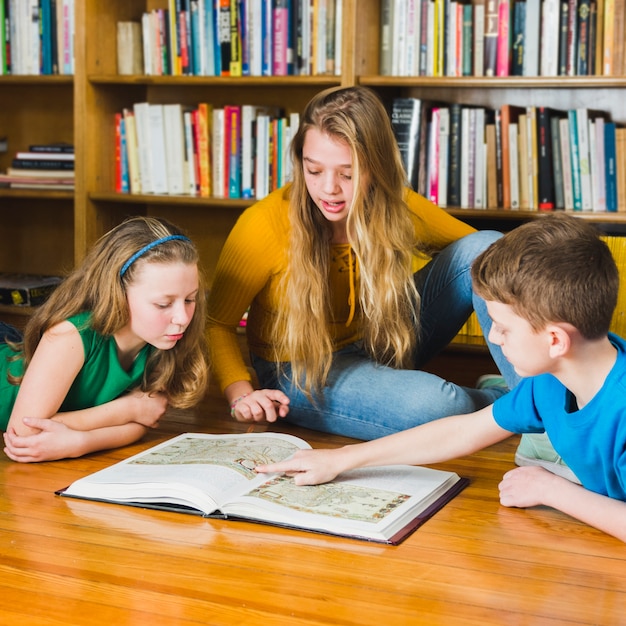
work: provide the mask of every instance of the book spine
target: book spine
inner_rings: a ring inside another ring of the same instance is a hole
[[[524,40],[526,13],[526,0],[519,0],[514,3],[513,10],[513,26],[512,49],[512,61],[511,74],[514,76],[523,76]]]
[[[484,76],[492,77],[496,75],[497,65],[498,37],[498,0],[486,0],[485,9],[484,46]]]
[[[460,168],[461,146],[461,106],[453,103],[450,107],[450,130],[449,163],[448,200],[448,206],[457,207],[461,206],[460,189]]]
[[[287,76],[287,48],[289,21],[289,16],[287,2],[286,0],[273,0],[272,19],[273,37],[272,36],[273,47],[272,74],[276,76]]]
[[[510,157],[509,163],[510,171],[510,206],[511,210],[518,210],[520,206],[519,169],[518,123],[511,123],[509,126],[509,135]]]
[[[210,164],[211,162],[210,156],[211,152],[210,137],[210,106],[206,103],[199,103],[195,120],[195,124],[197,139],[197,156],[199,167],[199,189],[201,197],[210,197],[212,188],[212,176]]]
[[[226,127],[228,131],[228,135],[226,136],[227,146],[228,169],[227,173],[228,179],[228,198],[241,198],[241,109],[239,106],[231,105],[225,107],[224,116],[229,119]]]
[[[589,36],[590,14],[590,0],[579,0],[578,7],[578,42],[576,60],[576,71],[577,75],[583,76],[588,74]]]
[[[228,75],[234,77],[238,77],[242,76],[242,52],[241,29],[241,24],[239,8],[238,4],[240,0],[230,0],[229,15],[229,64]]]
[[[561,149],[560,130],[560,121],[558,115],[553,115],[550,119],[550,135],[552,146],[552,155],[554,182],[554,208],[557,210],[563,210],[565,206],[563,186],[564,186],[563,177]]]
[[[605,176],[606,198],[607,211],[615,213],[618,209],[617,174],[616,133],[616,128],[615,123],[608,122],[604,125],[605,137]]]
[[[581,178],[580,161],[579,142],[577,124],[577,118],[575,109],[568,111],[569,128],[570,148],[572,179],[573,206],[574,210],[582,210],[582,201]]]
[[[74,162],[72,161],[49,159],[42,160],[36,159],[14,158],[11,162],[11,167],[19,169],[41,169],[52,170],[57,169],[70,170],[74,170]]]
[[[496,73],[497,76],[505,77],[510,75],[510,59],[511,55],[510,34],[510,0],[498,0],[498,23],[497,46]]]
[[[526,0],[526,14],[524,40],[524,49],[523,72],[523,76],[539,76],[539,57],[540,25],[541,5],[540,0]]]
[[[587,110],[583,108],[576,109],[578,146],[582,204],[582,210],[592,210],[591,176],[590,165],[589,123]]]
[[[197,172],[196,155],[194,148],[194,142],[193,111],[184,111],[183,116],[185,160],[186,175],[185,177],[186,195],[197,196],[200,189],[198,189],[196,172]]]
[[[573,186],[572,169],[569,122],[568,118],[561,118],[559,121],[559,135],[561,146],[561,153],[563,180],[563,201],[565,210],[574,210]]]
[[[605,148],[605,121],[602,117],[598,117],[595,121],[594,131],[595,131],[595,162],[598,166],[594,167],[597,193],[594,203],[594,210],[600,212],[607,211],[606,200],[606,191],[605,176],[606,162],[605,157],[606,153]]]
[[[562,0],[560,5],[559,28],[559,49],[558,72],[558,76],[566,76],[568,71],[568,55],[569,23],[569,0]]]
[[[552,146],[550,134],[550,118],[549,111],[544,107],[537,107],[538,156],[538,210],[549,211],[555,209],[554,190],[554,181],[552,155]]]

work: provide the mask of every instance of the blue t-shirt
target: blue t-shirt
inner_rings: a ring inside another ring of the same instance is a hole
[[[581,409],[577,408],[573,394],[550,373],[524,379],[510,392],[497,400],[493,406],[493,414],[498,426],[515,433],[546,432],[555,449],[587,489],[626,502],[626,340],[609,333],[609,339],[618,351],[617,360],[601,388],[591,401]]]

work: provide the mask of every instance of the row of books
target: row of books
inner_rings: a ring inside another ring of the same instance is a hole
[[[0,186],[18,189],[65,190],[71,191],[74,187],[74,145],[63,143],[29,145],[28,150],[17,152],[11,162],[11,167],[4,173],[0,173]]]
[[[290,180],[292,168],[288,150],[291,138],[299,123],[299,115],[295,113],[286,118],[279,109],[250,105],[231,105],[218,108],[203,102],[193,109],[179,104],[157,104],[142,102],[115,115],[116,141],[116,190],[120,193],[147,193],[224,198],[261,198]]]
[[[153,10],[142,15],[141,26],[144,73],[148,75],[262,76],[341,74],[342,0],[168,0],[168,8]]]
[[[506,105],[494,110],[476,106],[427,104],[416,98],[398,98],[392,102],[392,122],[410,182],[414,189],[440,206],[484,209],[626,211],[626,129],[617,127],[605,114],[591,112],[583,108],[559,111],[543,107]]]
[[[535,76],[624,75],[626,67],[624,44],[625,0],[382,0],[381,29],[380,74],[400,76]]]
[[[0,75],[44,75],[61,74],[72,75],[74,71],[74,0],[0,0]]]

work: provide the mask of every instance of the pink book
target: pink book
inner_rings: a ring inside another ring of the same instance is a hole
[[[428,181],[429,199],[437,205],[439,197],[438,191],[439,137],[440,116],[438,107],[433,107],[431,122],[429,125],[429,139],[428,174],[429,178]]]
[[[511,49],[510,44],[510,7],[509,0],[498,0],[498,25],[497,48],[496,75],[502,77],[509,76],[510,72],[510,53]]]
[[[289,11],[287,7],[287,0],[275,0],[273,11],[273,37],[272,35],[273,47],[272,76],[285,76],[288,74],[287,61],[288,35],[289,23]]]

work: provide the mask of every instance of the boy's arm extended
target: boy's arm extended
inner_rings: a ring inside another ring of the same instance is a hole
[[[500,501],[502,505],[512,507],[527,507],[541,505],[549,506],[617,538],[626,543],[626,503],[588,490],[581,486],[551,473],[541,467],[520,467],[506,473],[500,485]]]
[[[301,450],[290,459],[274,464],[257,466],[257,472],[282,472],[294,477],[294,482],[299,485],[308,485],[328,482],[342,472],[359,467],[399,464],[420,465],[440,462],[467,455],[509,437],[512,433],[499,427],[493,418],[491,405],[471,414],[447,417],[378,439],[335,449]]]

